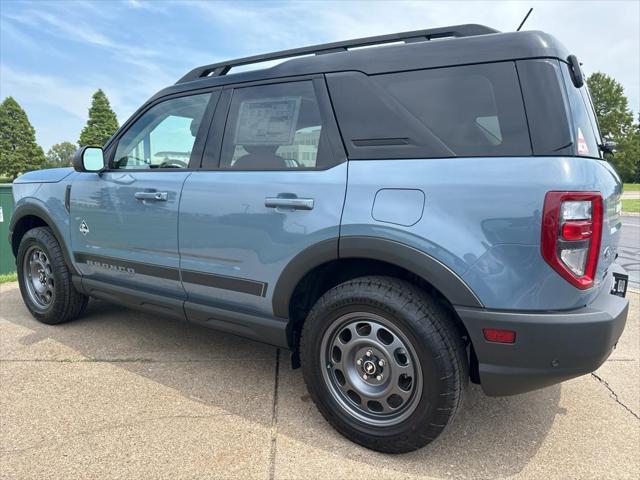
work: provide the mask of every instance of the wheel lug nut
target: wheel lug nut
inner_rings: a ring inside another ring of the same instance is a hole
[[[362,359],[358,359],[356,363],[358,364],[356,365],[361,365],[362,363]]]
[[[382,365],[383,367],[385,363],[383,359],[381,359],[380,361],[379,359],[378,365],[382,367]]]
[[[380,374],[379,375],[378,374],[376,378],[378,381],[382,380],[383,376],[384,375]]]
[[[366,353],[366,356],[369,357],[372,355],[372,351],[370,350],[369,349]]]
[[[368,375],[367,374],[363,374],[362,377],[362,378],[366,380],[368,377]]]

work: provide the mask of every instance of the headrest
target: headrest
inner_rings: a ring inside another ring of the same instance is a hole
[[[199,118],[194,118],[191,122],[190,126],[190,130],[193,137],[196,137],[201,123],[201,119]]]
[[[278,145],[243,145],[244,150],[250,154],[267,156],[265,155],[274,155],[278,148]]]

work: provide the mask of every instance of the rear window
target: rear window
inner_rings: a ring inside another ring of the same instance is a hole
[[[405,109],[406,113],[416,118],[456,156],[490,156],[531,155],[531,147],[524,108],[515,67],[512,62],[445,68],[388,74],[371,77],[374,82],[381,86]]]
[[[601,158],[601,153],[599,148],[600,140],[599,132],[597,122],[586,85],[580,88],[576,88],[573,84],[571,79],[568,65],[562,63],[562,72],[569,102],[571,113],[572,132],[575,148],[576,155],[590,157]]]

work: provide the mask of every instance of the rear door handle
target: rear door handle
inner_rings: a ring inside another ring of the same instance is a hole
[[[282,194],[276,197],[269,197],[265,198],[265,206],[269,208],[273,208],[287,210],[312,210],[314,207],[314,199],[310,198],[299,198],[295,196],[286,196]]]
[[[168,197],[168,192],[145,191],[143,192],[136,192],[134,196],[137,200],[146,201],[144,200],[151,201],[167,201]]]

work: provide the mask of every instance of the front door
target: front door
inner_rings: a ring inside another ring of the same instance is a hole
[[[337,240],[347,180],[347,166],[339,142],[339,135],[331,113],[324,81],[317,78],[300,81],[249,86],[224,91],[208,139],[218,139],[207,146],[203,170],[193,173],[185,182],[180,210],[179,229],[182,281],[189,298],[185,306],[189,320],[211,323],[227,310],[265,317],[273,317],[272,299],[274,288],[283,270],[294,257],[307,248],[327,240]],[[252,332],[234,329],[237,333],[252,336]],[[246,330],[246,317],[242,318]]]
[[[182,302],[186,296],[180,281],[178,245],[178,213],[183,185],[191,172],[189,166],[199,130],[212,94],[208,92],[189,96],[176,97],[157,103],[137,118],[117,141],[109,170],[101,174],[85,173],[77,176],[72,185],[70,196],[70,227],[75,263],[83,277],[83,285],[98,296],[105,289],[118,298],[133,289],[138,293],[148,293],[149,304],[160,303],[174,304],[168,308],[182,317]],[[155,302],[153,298],[163,299],[167,302]]]

